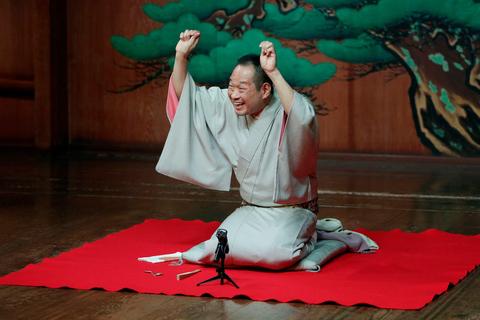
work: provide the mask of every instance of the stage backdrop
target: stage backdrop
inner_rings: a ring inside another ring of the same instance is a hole
[[[6,0],[0,2],[0,144],[32,145],[34,137],[33,128],[33,110],[34,106],[33,95],[33,83],[34,77],[32,41],[31,37],[33,12],[30,0]]]
[[[170,74],[178,33],[185,28],[201,30],[204,36],[192,58],[190,71],[201,85],[224,85],[238,55],[254,50],[258,42],[264,39],[273,40],[280,55],[279,68],[296,88],[309,96],[317,105],[320,128],[320,150],[326,152],[342,152],[411,155],[477,156],[480,149],[479,21],[480,3],[474,0],[350,1],[308,0],[264,1],[242,0],[229,2],[212,0],[149,1],[127,0],[70,0],[67,9],[68,69],[68,142],[75,146],[116,146],[161,149],[169,127],[164,113],[167,78]],[[21,126],[23,136],[33,132],[31,114],[8,113],[4,98],[0,98],[0,114],[9,117],[10,131],[0,130],[0,140],[4,140]],[[18,27],[18,21],[10,20],[6,27],[12,32]],[[0,73],[7,73],[4,61],[0,61]],[[13,49],[23,53],[24,47],[17,44]],[[18,36],[28,41],[28,30]],[[25,54],[18,59],[31,59]],[[9,102],[10,109],[18,102]],[[11,6],[18,6],[11,0]]]

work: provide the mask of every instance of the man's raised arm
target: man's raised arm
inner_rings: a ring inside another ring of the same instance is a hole
[[[176,54],[174,66],[172,74],[172,80],[175,92],[178,98],[180,98],[186,78],[187,74],[187,60],[189,55],[192,51],[197,45],[199,41],[200,36],[200,32],[195,30],[186,30],[180,34],[180,39],[176,47]]]
[[[293,101],[294,97],[294,92],[293,88],[289,85],[283,77],[280,72],[277,68],[277,58],[273,43],[268,41],[263,41],[260,45],[262,51],[260,56],[260,60],[262,68],[272,81],[278,93],[283,106],[286,113],[288,115],[290,111]]]

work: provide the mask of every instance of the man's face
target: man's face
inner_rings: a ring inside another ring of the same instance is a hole
[[[252,66],[243,66],[239,65],[233,70],[228,87],[228,95],[235,109],[236,114],[241,116],[248,115],[256,115],[260,113],[266,105],[265,101],[265,96],[263,86],[259,92],[252,80],[254,74],[254,70]]]

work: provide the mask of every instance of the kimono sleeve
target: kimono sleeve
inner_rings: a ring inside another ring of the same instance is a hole
[[[196,86],[191,76],[188,74],[172,124],[163,150],[156,167],[157,171],[167,176],[215,190],[228,191],[231,183],[232,167],[220,149],[212,133],[215,129],[216,114],[215,107],[221,105],[225,98],[220,89],[216,88],[207,90]]]
[[[279,204],[286,203],[300,203],[312,200],[317,197],[317,188],[316,167],[319,137],[317,121],[312,103],[304,96],[295,92],[294,100],[289,114],[281,141],[278,148],[278,154],[274,195],[274,202]]]

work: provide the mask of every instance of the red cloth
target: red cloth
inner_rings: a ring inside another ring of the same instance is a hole
[[[226,270],[227,274],[240,286],[239,290],[227,282],[223,285],[216,281],[199,286],[195,284],[217,275],[216,268],[189,264],[171,266],[167,263],[153,264],[136,260],[141,257],[184,251],[211,236],[219,226],[218,222],[187,221],[175,220],[151,220],[62,254],[52,259],[48,258],[38,264],[30,264],[24,269],[0,278],[0,284],[9,285],[42,286],[53,288],[66,287],[76,289],[102,288],[108,291],[116,291],[126,288],[142,293],[180,294],[198,296],[206,294],[220,298],[232,298],[236,296],[247,296],[252,299],[263,301],[272,299],[280,302],[301,301],[312,304],[332,301],[342,305],[368,304],[381,308],[404,309],[419,309],[431,301],[434,297],[446,291],[450,283],[455,284],[480,264],[480,236],[465,236],[430,230],[420,233],[405,233],[399,230],[388,232],[378,232],[358,230],[375,240],[381,248],[376,254],[343,254],[325,265],[319,273],[299,271],[293,272],[275,272],[260,270]],[[201,272],[180,281],[176,280],[177,274],[201,268]],[[152,276],[147,271],[162,272],[164,276]]]

